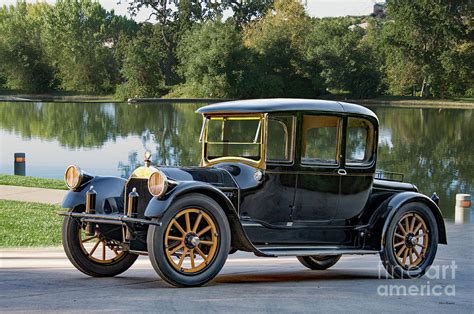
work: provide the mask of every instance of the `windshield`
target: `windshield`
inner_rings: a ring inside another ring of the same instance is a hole
[[[261,137],[262,121],[261,117],[241,117],[231,116],[227,117],[208,117],[205,121],[207,124],[207,130],[205,139],[205,155],[208,160],[225,157],[240,157],[256,161],[261,160]]]

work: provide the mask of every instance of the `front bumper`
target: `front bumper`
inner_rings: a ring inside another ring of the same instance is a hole
[[[160,221],[135,218],[130,217],[123,215],[110,215],[90,214],[83,212],[84,213],[64,211],[61,211],[57,214],[61,216],[66,216],[80,219],[81,221],[86,223],[107,224],[119,225],[128,226],[135,224],[144,225],[151,225],[162,226]]]

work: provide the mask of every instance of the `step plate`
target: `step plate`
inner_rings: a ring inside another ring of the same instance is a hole
[[[259,251],[266,255],[271,256],[300,256],[323,255],[338,255],[342,254],[353,255],[378,254],[380,251],[372,250],[350,249],[345,248],[341,248],[333,247],[335,248],[307,247],[263,247],[259,246],[261,247],[256,247]]]

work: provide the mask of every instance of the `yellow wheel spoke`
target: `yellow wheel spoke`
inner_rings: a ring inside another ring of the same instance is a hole
[[[173,250],[169,251],[169,254],[172,255],[177,252],[177,251],[183,247],[184,247],[184,245],[182,242],[181,244],[174,248]]]
[[[203,259],[207,262],[207,256],[198,248],[200,247],[196,247],[194,248]]]
[[[200,245],[201,244],[210,246],[214,244],[214,242],[212,241],[208,241],[202,240],[204,241],[200,241]]]
[[[202,236],[204,234],[213,228],[209,225],[209,226],[206,227],[199,232],[197,233],[198,237]]]
[[[181,241],[184,239],[181,237],[172,236],[168,236],[168,240]]]
[[[410,248],[409,253],[409,257],[410,265],[413,264],[413,248]]]
[[[177,227],[180,232],[184,235],[186,234],[186,233],[182,227],[180,226],[176,220],[177,219],[173,219],[173,225]]]
[[[396,247],[397,247],[404,244],[405,242],[406,241],[401,241],[397,243],[393,246]],[[202,241],[201,242],[202,244]]]
[[[190,232],[191,231],[191,227],[190,220],[189,212],[186,212],[185,214],[186,228],[186,232]]]
[[[92,249],[89,254],[89,256],[92,256],[97,248],[101,242],[101,241],[99,238],[98,240]]]
[[[403,256],[403,264],[405,267],[406,263],[407,255],[409,250],[410,249],[406,248],[404,253]]]
[[[181,267],[184,260],[187,254],[188,251],[189,250],[185,247],[181,256],[178,263],[178,267]]]
[[[398,226],[400,228],[404,235],[408,234],[407,233],[405,229],[399,221]]]
[[[399,257],[401,257],[402,253],[406,250],[406,247],[405,246],[401,248],[398,252],[396,256]]]
[[[81,240],[82,243],[84,243],[96,238],[97,238],[97,235]]]
[[[196,219],[196,220],[193,227],[192,232],[196,232],[200,222],[201,222],[202,217],[202,213],[200,212],[197,218]]]
[[[405,229],[406,233],[410,232],[409,228],[410,226],[409,222],[409,218],[407,215],[404,220],[405,224]]]
[[[195,268],[194,252],[194,251],[192,248],[189,252],[191,263],[191,268]]]
[[[105,262],[106,258],[106,246],[105,241],[102,241],[102,260],[104,260]]]
[[[418,259],[422,258],[421,257],[417,250],[415,249],[417,248],[413,248],[413,252],[414,252]]]
[[[404,236],[397,233],[395,233],[395,236],[402,239],[406,239],[405,238]]]
[[[416,220],[416,216],[413,216],[411,222],[410,228],[410,232],[414,233],[414,227]]]
[[[421,221],[415,228],[413,233],[416,234],[417,234],[420,229],[423,225],[423,224]]]
[[[418,243],[415,245],[422,247],[422,248],[426,248],[428,246],[424,245]]]

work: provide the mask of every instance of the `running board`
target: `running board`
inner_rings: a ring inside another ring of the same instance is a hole
[[[282,247],[256,246],[257,250],[267,256],[300,256],[323,255],[335,255],[346,254],[351,255],[377,254],[380,252],[376,250],[350,249],[352,248],[325,247],[305,246],[300,246]]]

